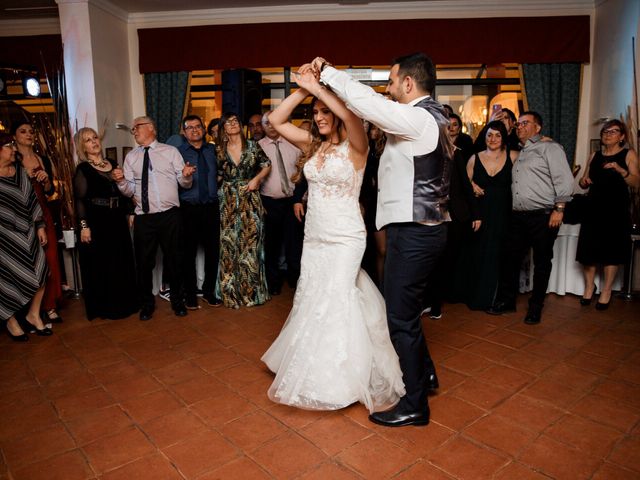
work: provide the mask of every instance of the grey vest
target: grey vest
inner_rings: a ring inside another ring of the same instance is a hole
[[[434,151],[423,155],[414,156],[413,215],[413,222],[440,222],[449,220],[448,210],[450,175],[452,166],[451,149],[447,150],[447,145],[451,144],[447,131],[448,119],[440,103],[428,97],[418,102],[415,107],[426,109],[434,118],[439,128],[439,136],[438,143]]]

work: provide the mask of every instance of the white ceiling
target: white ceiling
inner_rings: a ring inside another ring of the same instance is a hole
[[[110,3],[125,12],[133,13],[211,9],[281,6],[294,5],[325,5],[333,3],[337,5],[361,5],[377,3],[395,3],[401,1],[412,1],[426,3],[436,3],[443,0],[310,0],[191,0],[187,3],[183,0],[109,0],[103,3]],[[4,20],[17,19],[44,18],[58,17],[56,0],[0,0],[0,19]]]

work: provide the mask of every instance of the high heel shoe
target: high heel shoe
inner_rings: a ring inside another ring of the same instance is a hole
[[[596,286],[594,283],[593,288],[593,290],[591,296],[592,297],[586,298],[583,296],[580,300],[580,305],[583,306],[589,306],[592,302],[594,294],[595,296],[596,290]]]
[[[6,330],[7,335],[14,341],[19,342],[25,342],[29,340],[28,334],[24,333],[20,335],[15,335],[10,332],[8,328]]]
[[[603,311],[608,309],[610,305],[611,301],[611,298],[608,302],[604,303],[602,303],[598,301],[595,306],[596,310]]]
[[[45,327],[43,329],[39,329],[34,325],[25,317],[25,321],[27,328],[28,326],[29,333],[35,334],[39,336],[50,336],[53,334],[53,330],[51,328]]]
[[[38,335],[39,336],[50,336],[53,334],[53,330],[50,328],[46,327],[42,329],[38,329],[38,328],[31,324],[30,323],[29,329],[29,333]]]

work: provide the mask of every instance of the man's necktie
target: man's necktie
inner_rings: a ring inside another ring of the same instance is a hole
[[[279,141],[274,141],[275,148],[276,152],[276,159],[278,166],[280,176],[280,180],[282,193],[286,196],[291,196],[291,191],[290,186],[281,152],[279,148]]]
[[[144,155],[142,172],[141,189],[141,195],[142,209],[144,213],[149,213],[149,188],[148,188],[150,161],[149,150],[149,146],[146,147],[144,147]]]
[[[197,177],[199,196],[200,203],[208,203],[209,199],[208,176],[209,173],[208,166],[203,153],[202,148],[197,149],[198,154],[197,165]]]

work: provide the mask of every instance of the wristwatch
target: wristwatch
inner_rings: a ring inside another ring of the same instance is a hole
[[[564,205],[560,206],[556,205],[553,208],[553,210],[560,213],[564,212],[565,208],[565,206]]]

